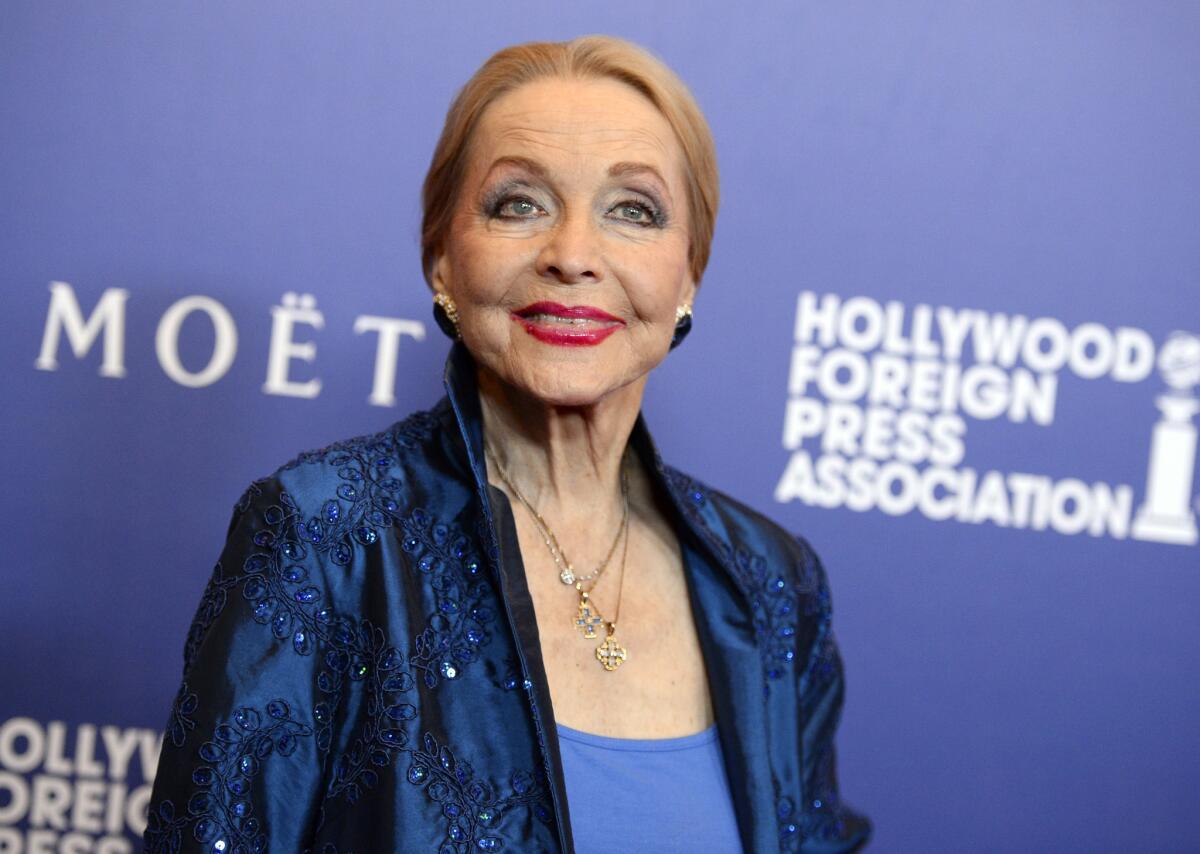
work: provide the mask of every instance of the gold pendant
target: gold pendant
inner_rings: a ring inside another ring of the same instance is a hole
[[[606,639],[596,650],[596,657],[607,671],[614,671],[628,658],[626,649],[620,645],[614,634],[614,628],[610,623]]]
[[[577,628],[581,629],[585,638],[593,640],[596,636],[596,627],[604,622],[602,618],[595,610],[591,603],[587,592],[581,591],[580,602],[574,624]]]

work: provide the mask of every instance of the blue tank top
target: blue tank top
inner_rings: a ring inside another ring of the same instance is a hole
[[[692,851],[714,854],[741,854],[742,849],[715,724],[697,734],[667,739],[620,739],[582,732],[559,724],[557,728],[576,854],[612,854],[616,852],[637,852],[641,854],[675,854]]]

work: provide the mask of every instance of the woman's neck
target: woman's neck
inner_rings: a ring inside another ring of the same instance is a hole
[[[480,367],[478,377],[485,441],[513,485],[546,518],[572,524],[589,517],[600,523],[621,512],[620,464],[640,408],[645,379],[621,388],[590,406],[553,407],[504,383],[492,373]],[[497,472],[489,471],[489,478],[495,485],[502,485]]]

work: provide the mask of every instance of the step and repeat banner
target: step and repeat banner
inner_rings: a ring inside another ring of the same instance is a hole
[[[382,428],[437,401],[447,342],[433,322],[418,260],[419,188],[450,97],[486,57],[505,44],[602,32],[628,37],[661,55],[694,89],[717,138],[724,202],[691,336],[652,377],[644,407],[667,460],[763,511],[814,543],[829,571],[848,687],[838,744],[843,796],[877,823],[872,850],[892,852],[1170,852],[1199,850],[1192,824],[1200,805],[1200,556],[1197,439],[1200,411],[1200,6],[1188,3],[1087,2],[654,4],[618,2],[598,6],[520,3],[8,3],[0,13],[0,345],[5,463],[0,571],[0,854],[137,852],[159,748],[188,722],[172,715],[187,633],[241,491],[302,451]]]

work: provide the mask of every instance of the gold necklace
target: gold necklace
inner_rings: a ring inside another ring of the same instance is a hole
[[[618,598],[613,620],[607,622],[606,638],[595,651],[596,657],[607,672],[615,671],[628,657],[627,650],[620,644],[615,635],[615,627],[617,623],[623,588],[623,581],[628,547],[629,533],[626,528],[621,565],[621,571],[618,589]]]
[[[590,573],[580,576],[576,575],[573,566],[566,556],[557,539],[541,515],[515,486],[489,446],[485,446],[485,452],[491,460],[504,483],[533,517],[545,544],[560,571],[559,576],[561,582],[566,585],[574,585],[577,590],[581,588],[580,584],[598,578],[608,566],[628,519],[628,491],[626,475],[622,467],[622,488],[623,506],[622,521],[605,557]],[[593,633],[586,637],[594,637]]]
[[[565,584],[573,585],[579,595],[578,607],[572,625],[581,630],[585,639],[596,639],[596,626],[607,625],[606,638],[595,651],[597,659],[607,671],[615,671],[627,657],[627,651],[615,638],[616,618],[606,622],[590,599],[590,593],[611,560],[617,544],[625,533],[621,573],[616,610],[618,617],[628,545],[628,518],[629,512],[627,475],[623,464],[621,470],[623,507],[621,523],[605,557],[592,572],[584,576],[576,576],[573,567],[546,521],[516,487],[500,464],[489,444],[484,449],[506,486],[533,517],[545,544],[560,571],[559,578]],[[582,585],[587,581],[594,581],[586,590]]]

